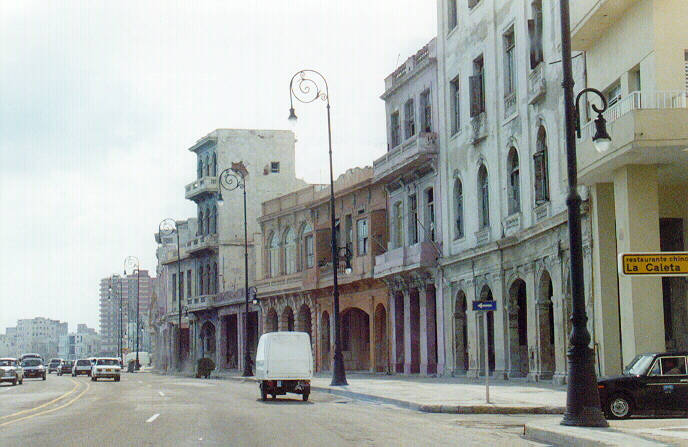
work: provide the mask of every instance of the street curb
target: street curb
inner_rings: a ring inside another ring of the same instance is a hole
[[[543,424],[537,423],[526,423],[524,429],[524,437],[529,440],[539,442],[555,445],[563,445],[577,447],[607,447],[612,446],[657,447],[671,445],[641,437],[632,435],[610,428],[597,428],[567,427],[559,425],[553,425],[549,427]]]
[[[312,390],[338,396],[347,397],[370,402],[394,405],[398,407],[426,413],[463,414],[544,414],[555,415],[564,414],[566,408],[562,407],[536,406],[507,406],[485,405],[456,405],[422,404],[414,402],[368,394],[350,391],[345,389],[337,389],[329,387],[317,386],[311,385]],[[253,377],[223,376],[211,375],[210,379],[223,380],[230,380],[242,382],[257,382],[258,380]]]

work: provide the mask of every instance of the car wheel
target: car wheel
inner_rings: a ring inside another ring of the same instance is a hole
[[[12,385],[15,386],[17,385],[18,381],[16,378],[12,381]]]
[[[622,394],[617,394],[608,399],[605,408],[605,414],[611,419],[626,419],[630,417],[632,413],[633,409],[633,404],[631,400],[626,396]]]
[[[260,385],[261,399],[262,401],[266,401],[267,399],[267,392],[266,388],[262,382]]]
[[[95,382],[96,380],[97,382],[97,378],[95,376],[91,376],[91,380]]]
[[[119,382],[120,381],[120,377],[115,377],[114,380],[115,382]]]
[[[302,399],[304,402],[308,401],[309,397],[309,392],[306,392],[302,394]]]
[[[42,381],[43,379],[45,382],[46,378],[46,374],[44,373],[42,377]]]

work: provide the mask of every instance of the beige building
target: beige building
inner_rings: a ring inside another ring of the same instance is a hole
[[[617,254],[627,252],[683,251],[687,248],[688,222],[688,113],[686,107],[686,88],[688,84],[688,31],[685,22],[688,17],[688,2],[681,0],[576,0],[571,3],[572,48],[583,53],[587,69],[587,86],[604,91],[610,105],[605,114],[613,147],[605,154],[598,153],[590,140],[594,124],[585,120],[595,117],[583,110],[582,138],[578,140],[578,162],[579,182],[589,186],[593,236],[593,273],[596,340],[598,344],[601,371],[606,374],[618,373],[637,353],[670,349],[688,350],[688,320],[686,278],[631,278],[617,275]],[[579,83],[576,92],[585,86]]]

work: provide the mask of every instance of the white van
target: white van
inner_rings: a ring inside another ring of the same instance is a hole
[[[255,365],[255,377],[260,380],[260,387],[261,397],[264,402],[267,398],[267,394],[271,394],[273,399],[278,395],[284,395],[288,392],[302,395],[303,401],[307,401],[310,393],[310,383],[313,371],[313,360],[309,334],[302,332],[293,332],[273,332],[264,334],[260,337],[257,349]]]

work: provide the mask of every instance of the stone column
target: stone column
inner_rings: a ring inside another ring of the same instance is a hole
[[[237,314],[237,366],[240,371],[244,370],[243,369],[244,363],[244,332],[245,322],[244,320],[245,316],[245,312],[239,311]]]
[[[481,368],[484,357],[482,351],[482,341],[483,333],[478,332],[479,328],[478,321],[479,317],[477,312],[472,310],[472,303],[475,299],[475,287],[474,280],[466,281],[464,291],[466,296],[467,308],[467,333],[468,339],[467,343],[469,354],[469,369],[466,376],[475,378],[480,375]]]
[[[497,301],[497,309],[494,313],[494,335],[495,357],[495,366],[494,377],[506,379],[507,359],[508,341],[505,322],[507,313],[505,307],[505,299],[503,283],[503,277],[501,273],[494,276],[492,283],[492,291],[494,299]]]
[[[443,286],[441,277],[438,282],[438,286],[441,286],[442,293],[436,296],[437,305],[438,337],[438,375],[451,375],[455,370],[456,361],[455,358],[455,347],[458,342],[454,339],[456,330],[454,326],[455,293],[451,285]]]
[[[419,315],[420,325],[419,336],[420,334],[420,374],[424,375],[428,375],[428,340],[432,337],[428,333],[427,310],[427,288],[425,284],[418,284]]]
[[[218,316],[217,323],[215,326],[215,357],[216,369],[220,369],[224,367],[223,344],[223,334],[224,334],[223,330],[222,317]]]
[[[402,290],[404,307],[404,374],[410,374],[411,372],[412,357],[411,336],[411,319],[410,296],[410,290],[407,288]]]
[[[395,289],[389,288],[388,297],[388,307],[389,311],[387,314],[387,333],[389,342],[387,347],[388,351],[389,364],[391,365],[391,372],[396,373],[397,356],[396,351],[396,332],[395,328],[396,316],[396,294]]]
[[[564,286],[562,276],[562,259],[556,259],[553,263],[552,267],[549,271],[552,282],[552,291],[553,289],[552,301],[553,305],[552,310],[553,314],[552,318],[554,325],[554,374],[553,379],[555,383],[562,384],[566,382],[567,360],[566,340],[567,336],[564,322],[566,321],[564,299]]]
[[[536,275],[536,270],[534,264],[530,264],[526,270],[524,280],[526,284],[527,322],[527,354],[528,370],[527,381],[537,381],[537,371],[539,363],[538,346],[538,334],[539,336],[537,304],[538,296],[538,287]]]
[[[649,165],[627,165],[614,172],[614,193],[617,245],[617,252],[651,252],[660,250],[658,196],[658,180],[657,167]],[[619,276],[619,285],[621,331],[623,354],[623,364],[628,364],[636,354],[647,352],[661,352],[665,350],[665,337],[662,287],[660,278],[646,277],[627,277]]]

